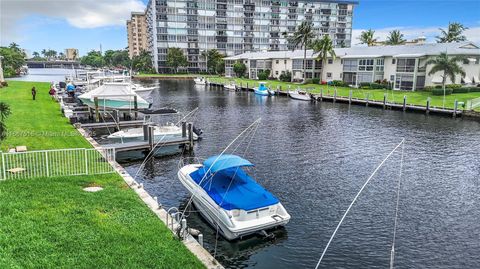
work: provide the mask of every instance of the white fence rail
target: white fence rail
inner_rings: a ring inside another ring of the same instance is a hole
[[[473,110],[478,107],[480,106],[480,98],[476,98],[474,99],[468,100],[466,105],[466,109],[469,110]]]
[[[88,175],[112,173],[116,170],[108,162],[115,159],[115,150],[112,148],[106,148],[99,151],[95,149],[66,149],[52,150],[34,151],[15,153],[2,153],[0,163],[0,180],[29,178],[40,177],[49,177],[79,175]]]

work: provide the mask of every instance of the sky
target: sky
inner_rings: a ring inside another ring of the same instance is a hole
[[[34,51],[39,52],[43,49],[53,49],[60,52],[67,48],[78,48],[81,56],[93,49],[97,50],[102,46],[103,51],[110,49],[121,49],[127,47],[126,22],[132,11],[143,11],[149,0],[0,0],[0,45],[5,46],[15,41],[30,54]],[[376,37],[383,41],[390,30],[397,29],[401,31],[408,40],[422,35],[427,37],[428,42],[434,42],[439,32],[438,28],[444,28],[452,21],[459,22],[470,28],[464,33],[469,40],[480,44],[480,0],[388,0],[360,0],[354,10],[352,46],[358,45],[358,37],[362,30],[371,29],[376,31]]]

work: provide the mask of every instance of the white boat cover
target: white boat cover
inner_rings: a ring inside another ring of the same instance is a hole
[[[150,104],[142,98],[134,91],[129,83],[106,83],[94,89],[79,96],[80,99],[87,99],[93,102],[95,97],[97,97],[100,99],[105,99],[118,101],[122,101],[133,102],[135,95],[137,98],[137,104]]]

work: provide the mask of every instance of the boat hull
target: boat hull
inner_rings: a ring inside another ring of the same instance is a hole
[[[213,228],[218,230],[221,235],[228,240],[233,240],[257,233],[263,230],[267,230],[285,225],[290,221],[290,216],[280,203],[267,207],[248,211],[253,213],[257,212],[257,219],[253,219],[245,221],[246,224],[238,223],[232,215],[232,211],[223,209],[214,202],[211,198],[188,174],[202,166],[200,165],[188,165],[179,170],[178,177],[182,184],[193,196],[193,202],[196,207],[202,216]],[[274,208],[276,213],[258,218],[258,212],[267,210],[267,212],[271,212]],[[284,214],[277,214],[277,212],[281,212]]]
[[[98,104],[99,108],[114,109],[134,109],[134,105],[133,102],[123,101],[114,100],[108,99],[102,100],[104,99],[99,99]],[[82,102],[84,104],[92,108],[96,108],[95,106],[95,102],[92,101],[88,98],[79,98]],[[148,109],[150,106],[150,104],[141,103],[137,103],[137,108],[140,109]]]
[[[264,91],[256,89],[254,91],[255,94],[263,96],[268,96],[270,95],[268,91],[269,90],[262,90]]]
[[[306,94],[301,94],[297,92],[295,92],[289,91],[288,93],[290,98],[297,100],[306,101],[311,101],[311,96],[309,94],[305,93]]]

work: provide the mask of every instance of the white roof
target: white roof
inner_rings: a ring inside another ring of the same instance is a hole
[[[138,105],[139,104],[150,104],[142,98],[136,93],[132,89],[130,83],[106,83],[94,89],[79,96],[79,98],[91,100],[93,102],[95,97],[98,97],[100,99],[106,99],[118,101],[133,101],[136,95]]]
[[[418,57],[434,55],[438,55],[443,52],[446,52],[450,55],[459,55],[480,56],[480,47],[472,42],[461,42],[457,43],[432,43],[408,45],[386,46],[357,47],[345,48],[336,48],[335,51],[337,57],[342,58],[360,58],[389,57]],[[256,52],[249,52],[238,55],[224,58],[226,60],[251,59],[280,59],[284,58],[297,59],[303,58],[304,50],[296,50],[294,51],[278,51]],[[312,50],[307,50],[307,58],[311,59],[316,57]]]

